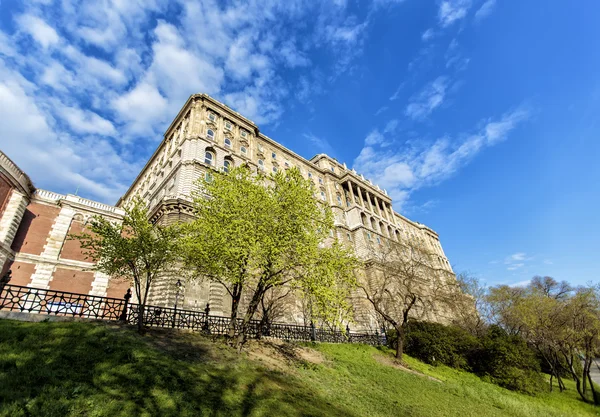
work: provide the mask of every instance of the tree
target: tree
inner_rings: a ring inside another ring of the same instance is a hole
[[[229,336],[236,348],[241,349],[247,338],[250,323],[266,294],[272,289],[284,287],[300,294],[308,294],[316,300],[314,313],[324,318],[331,318],[330,305],[343,304],[355,281],[354,272],[357,262],[352,254],[329,236],[333,229],[331,209],[316,201],[312,182],[303,178],[296,168],[266,176],[261,173],[252,173],[248,167],[238,167],[227,173],[221,173],[198,181],[199,191],[194,194],[195,220],[185,226],[185,235],[181,248],[184,264],[198,275],[222,284],[233,298]],[[242,294],[248,294],[249,301],[240,326],[237,320]],[[329,238],[329,245],[321,244]]]
[[[367,299],[381,318],[395,330],[396,359],[402,360],[404,339],[407,326],[411,317],[420,315],[424,317],[425,311],[437,308],[442,308],[446,302],[452,302],[448,296],[457,290],[453,284],[454,276],[450,277],[448,271],[438,267],[436,261],[436,255],[412,240],[400,241],[386,240],[383,244],[371,249],[370,259],[365,270],[365,276],[360,285]]]
[[[456,304],[463,308],[456,308],[457,316],[454,321],[454,323],[476,336],[482,336],[486,330],[486,319],[489,315],[488,303],[486,301],[487,291],[487,287],[480,282],[478,278],[473,276],[467,272],[461,272],[456,276],[457,284],[460,290],[455,292]]]
[[[123,277],[129,279],[133,284],[138,301],[137,323],[139,332],[143,334],[145,330],[144,323],[144,314],[149,290],[154,280],[159,273],[165,272],[177,262],[177,241],[179,234],[177,227],[149,223],[146,203],[138,197],[125,210],[125,214],[121,223],[117,223],[100,216],[92,217],[83,233],[71,236],[71,238],[78,239],[86,256],[95,262],[95,269],[114,277]]]

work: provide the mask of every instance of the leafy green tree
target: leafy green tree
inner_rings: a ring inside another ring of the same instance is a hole
[[[149,290],[158,274],[168,271],[177,261],[177,243],[179,232],[177,227],[160,225],[150,223],[145,201],[137,198],[125,210],[125,215],[121,223],[111,221],[101,216],[92,217],[83,233],[70,237],[74,239],[78,239],[86,256],[95,262],[95,269],[111,276],[127,278],[133,284],[139,305],[137,315],[138,332],[145,333],[144,316]]]
[[[197,218],[185,226],[185,236],[180,247],[185,267],[197,275],[221,283],[233,298],[229,336],[239,350],[245,343],[251,321],[266,294],[273,288],[286,287],[297,293],[310,296],[314,301],[314,316],[327,320],[333,319],[338,310],[330,307],[347,304],[346,298],[355,284],[354,271],[358,262],[349,251],[330,237],[333,226],[332,214],[329,208],[316,201],[312,183],[302,177],[296,168],[266,176],[261,173],[252,173],[248,167],[240,167],[198,181],[198,191],[193,195]],[[243,293],[249,301],[238,329],[237,320]]]

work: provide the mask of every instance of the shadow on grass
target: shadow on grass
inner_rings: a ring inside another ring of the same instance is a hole
[[[131,328],[107,324],[73,323],[28,323],[0,320],[0,416],[259,416],[353,416],[353,411],[333,405],[291,375],[266,370],[243,358],[227,347],[204,340],[194,335],[182,334],[174,331],[152,330],[145,336],[139,336]]]

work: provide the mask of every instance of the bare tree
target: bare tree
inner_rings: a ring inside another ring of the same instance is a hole
[[[372,247],[370,251],[370,260],[366,263],[365,274],[359,286],[379,316],[390,326],[395,330],[396,356],[398,360],[402,359],[405,334],[408,323],[411,318],[426,318],[428,313],[433,310],[442,309],[450,306],[444,304],[451,302],[450,292],[456,291],[454,275],[442,267],[436,254],[421,246],[415,241],[400,241],[386,240],[379,245]]]

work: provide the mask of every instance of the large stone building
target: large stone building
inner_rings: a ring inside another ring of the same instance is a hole
[[[100,273],[89,272],[90,264],[83,259],[76,242],[64,239],[68,232],[80,230],[87,216],[97,214],[118,219],[122,214],[121,208],[137,195],[148,202],[152,221],[170,222],[185,221],[193,215],[190,205],[192,192],[198,179],[216,170],[225,170],[244,163],[254,169],[269,172],[297,167],[304,176],[314,182],[317,197],[330,206],[334,214],[337,237],[353,247],[359,257],[368,257],[370,249],[384,243],[386,239],[411,240],[435,256],[436,268],[453,276],[452,269],[443,251],[437,234],[425,225],[409,220],[392,209],[392,200],[387,192],[344,164],[324,154],[319,154],[308,161],[262,133],[252,121],[205,94],[196,94],[189,98],[167,130],[161,143],[125,194],[114,207],[70,195],[65,196],[33,188],[30,179],[4,155],[0,153],[0,260],[3,270],[12,269],[15,284],[44,288],[54,288],[100,295],[121,296],[125,284],[111,281]],[[224,289],[217,283],[193,282],[185,286],[182,303],[188,308],[202,308],[209,300],[214,314],[227,314],[230,304]],[[165,278],[157,282],[150,294],[151,304],[172,305],[175,297],[175,278]],[[444,321],[444,317],[433,315],[431,319]]]

